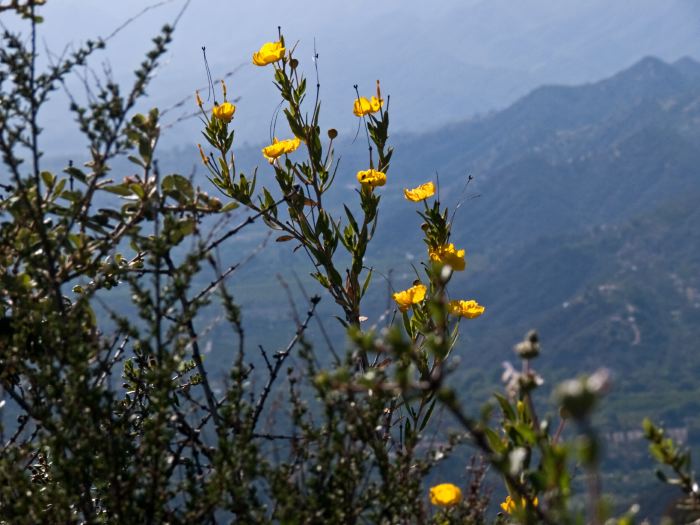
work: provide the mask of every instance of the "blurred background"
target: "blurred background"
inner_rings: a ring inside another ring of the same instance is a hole
[[[274,40],[280,25],[291,44],[298,41],[297,54],[310,73],[315,42],[326,118],[338,129],[352,130],[357,124],[349,110],[357,83],[363,93],[373,91],[375,79],[382,80],[385,92],[391,94],[393,131],[419,132],[503,108],[542,84],[583,84],[607,77],[649,55],[671,62],[685,56],[697,57],[700,46],[700,5],[692,0],[601,0],[575,1],[443,0],[428,7],[424,2],[402,0],[341,2],[280,0],[271,4],[225,0],[192,0],[180,20],[171,50],[151,88],[150,103],[165,109],[207,84],[201,49],[205,45],[213,77],[236,71],[229,89],[242,100],[238,108],[239,140],[253,144],[266,141],[274,105],[270,101],[276,94],[268,75],[251,64],[250,56],[263,42]],[[98,72],[106,63],[118,81],[128,80],[159,26],[173,21],[184,6],[183,0],[147,1],[63,0],[46,4],[41,40],[56,55],[68,46],[111,34],[131,18],[138,17],[111,38],[108,49],[91,64]],[[165,144],[176,146],[191,143],[191,129],[183,124],[164,135]],[[46,137],[48,147],[64,148],[70,142],[64,131]]]
[[[500,384],[501,362],[513,359],[511,348],[530,327],[539,329],[544,349],[537,368],[547,381],[539,399],[547,413],[549,388],[561,379],[604,366],[613,371],[614,385],[597,422],[606,441],[604,488],[618,510],[639,501],[644,516],[658,516],[674,496],[655,480],[640,427],[644,414],[666,425],[674,437],[700,451],[700,211],[700,3],[690,0],[526,0],[444,0],[435,4],[403,0],[339,2],[305,1],[268,3],[210,0],[145,2],[141,0],[63,0],[48,3],[39,39],[46,60],[90,38],[108,38],[108,48],[92,58],[84,78],[107,74],[127,84],[160,25],[180,17],[172,46],[149,89],[143,110],[155,105],[166,111],[160,152],[162,169],[190,175],[203,187],[207,185],[196,148],[202,123],[193,117],[195,88],[212,104],[201,47],[205,46],[212,77],[228,75],[229,96],[239,99],[235,120],[238,167],[249,174],[258,165],[260,181],[273,173],[259,152],[270,140],[272,119],[278,103],[270,69],[253,67],[250,56],[262,43],[275,40],[280,25],[311,83],[315,77],[314,48],[318,56],[324,126],[340,130],[337,148],[342,157],[334,201],[354,201],[355,172],[366,167],[366,147],[351,109],[357,83],[361,96],[373,95],[376,78],[390,97],[391,143],[397,148],[383,195],[383,216],[366,264],[376,269],[375,292],[367,306],[367,323],[381,325],[391,317],[390,290],[406,288],[415,277],[411,265],[425,259],[415,207],[403,199],[401,190],[439,177],[441,199],[456,213],[453,242],[467,251],[468,271],[454,276],[451,290],[457,298],[474,298],[487,307],[485,316],[462,325],[462,339],[456,354],[463,364],[452,377],[473,414]],[[260,254],[231,278],[236,298],[242,305],[251,346],[276,347],[294,331],[286,299],[281,299],[280,282],[300,282],[310,294],[314,286],[302,255],[270,241],[262,229],[247,231],[219,254],[224,260],[242,260],[254,249]],[[71,159],[78,163],[87,159],[63,93],[57,92],[43,115],[46,162],[60,169]],[[226,352],[212,312],[211,363]],[[342,343],[343,334],[332,318],[333,305],[325,304],[329,331]],[[67,85],[75,97],[85,96],[80,78]],[[116,180],[132,169],[125,163],[114,170]],[[462,464],[454,463],[454,476],[464,475]],[[281,123],[276,133],[289,136]]]

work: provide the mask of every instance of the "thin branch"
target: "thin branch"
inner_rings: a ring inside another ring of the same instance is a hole
[[[285,361],[289,356],[293,348],[301,338],[308,326],[310,319],[314,316],[316,307],[322,298],[316,295],[311,298],[311,306],[303,323],[298,327],[294,337],[290,341],[285,349],[275,354],[274,358],[276,362],[269,374],[268,380],[256,404],[252,420],[252,430],[256,426],[272,387]]]
[[[206,371],[204,367],[196,333],[192,319],[186,315],[189,308],[189,303],[183,290],[179,294],[179,300],[183,309],[183,313],[186,317],[185,325],[191,340],[194,361],[201,378],[207,405],[218,428],[222,422],[218,410],[216,401]],[[163,257],[169,269],[174,275],[177,270],[170,256],[167,252]]]

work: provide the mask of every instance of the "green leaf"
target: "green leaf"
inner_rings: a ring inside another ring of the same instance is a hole
[[[524,423],[518,423],[513,427],[521,437],[529,444],[534,444],[536,440],[536,434],[531,427]]]
[[[135,183],[133,183],[129,185],[129,189],[136,195],[141,199],[144,199],[145,195],[145,191],[142,185]]]
[[[127,158],[128,160],[142,168],[145,168],[145,165],[141,159],[133,155],[129,155]]]
[[[52,187],[54,183],[56,177],[50,172],[46,171],[42,171],[40,174],[41,177],[44,182],[48,187]]]
[[[87,179],[86,174],[81,170],[73,166],[69,166],[62,171],[67,174],[80,181],[81,182],[85,183]]]
[[[194,190],[190,181],[186,178],[177,174],[171,174],[164,178],[161,184],[161,188],[166,195],[175,199],[181,204],[185,204],[191,202],[194,197]]]
[[[510,403],[505,397],[498,393],[494,393],[494,396],[498,402],[505,418],[511,421],[515,421],[516,419],[515,413]]]
[[[362,287],[361,296],[360,295],[361,299],[365,294],[370,283],[373,272],[373,268],[370,268],[370,269]]]
[[[507,450],[507,448],[498,434],[492,429],[488,427],[485,427],[484,430],[487,440],[493,451],[502,454]]]
[[[221,212],[228,212],[236,209],[240,206],[237,202],[233,201],[225,205],[221,210]]]
[[[426,426],[429,421],[436,404],[437,399],[433,399],[433,400],[430,405],[426,414],[423,419],[422,423],[420,425],[419,432],[423,430]]]
[[[100,189],[119,195],[124,196],[128,196],[132,194],[129,188],[123,184],[119,184],[121,185],[103,186]]]
[[[58,195],[60,196],[62,191],[66,184],[66,179],[62,179],[58,181],[53,190],[54,195]]]

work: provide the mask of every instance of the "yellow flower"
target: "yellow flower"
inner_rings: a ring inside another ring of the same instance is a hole
[[[283,154],[288,154],[294,151],[299,147],[301,140],[297,137],[280,141],[275,137],[272,144],[262,149],[263,156],[271,163]]]
[[[430,488],[429,495],[431,504],[438,506],[453,506],[459,503],[462,498],[462,494],[460,488],[450,483],[443,483]]]
[[[363,97],[357,98],[354,102],[353,112],[356,116],[361,117],[369,114],[378,112],[383,104],[383,100],[373,96],[369,99]]]
[[[427,289],[425,285],[419,284],[406,290],[394,293],[392,297],[399,307],[400,311],[405,312],[409,309],[412,304],[417,304],[424,300]]]
[[[414,202],[418,202],[427,199],[435,194],[435,188],[432,181],[421,185],[416,188],[412,189],[404,189],[404,194],[406,199]]]
[[[448,310],[451,315],[459,316],[471,319],[481,316],[485,312],[485,307],[478,304],[478,302],[474,300],[454,300],[447,303]]]
[[[386,182],[386,177],[385,173],[372,169],[363,171],[358,171],[357,176],[357,180],[364,186],[372,188],[379,186],[384,186]]]
[[[430,248],[429,252],[429,256],[432,261],[437,262],[451,266],[454,271],[462,271],[466,268],[465,255],[465,249],[456,250],[453,243],[435,248]]]
[[[517,509],[525,509],[527,502],[525,498],[521,498],[521,502],[518,506],[515,501],[511,496],[507,496],[506,500],[500,504],[501,509],[507,513],[511,514]],[[538,505],[538,500],[536,496],[533,500],[534,507]]]
[[[221,120],[225,122],[231,122],[236,109],[235,105],[229,102],[223,102],[222,104],[214,106],[212,113],[213,117]]]
[[[276,42],[269,42],[264,44],[259,51],[254,53],[252,57],[253,64],[260,66],[264,66],[282,59],[285,53],[285,48],[280,41]]]

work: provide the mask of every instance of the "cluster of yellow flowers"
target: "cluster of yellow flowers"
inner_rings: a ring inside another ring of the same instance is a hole
[[[466,268],[465,249],[456,249],[452,242],[446,245],[430,248],[428,254],[431,261],[451,267],[453,271],[462,271]],[[412,305],[421,303],[425,297],[426,287],[420,283],[406,290],[394,293],[393,298],[402,312],[406,312]],[[482,315],[486,309],[474,300],[455,300],[448,303],[448,310],[451,315],[472,319]],[[431,181],[412,189],[404,189],[404,195],[407,200],[414,202],[424,201],[435,194],[435,184]]]
[[[465,250],[455,248],[454,244],[450,243],[443,246],[430,248],[428,256],[432,262],[450,266],[455,271],[463,271],[466,267]],[[286,48],[281,41],[265,43],[252,57],[253,65],[262,66],[273,64],[284,59]],[[418,283],[408,289],[394,293],[393,298],[401,312],[407,312],[412,305],[419,304],[425,300],[427,289],[425,285]],[[279,141],[275,136],[273,143],[261,149],[265,159],[272,164],[280,157],[296,151],[303,140],[298,137]],[[376,95],[369,98],[359,97],[354,102],[353,113],[360,118],[380,111],[383,106],[379,81],[377,81]],[[448,302],[448,310],[451,315],[473,319],[483,314],[486,309],[473,300],[457,300]],[[384,172],[371,168],[357,172],[357,179],[364,189],[371,191],[376,187],[385,186],[387,178]],[[221,104],[215,104],[212,110],[212,118],[227,123],[231,123],[237,107],[227,100],[227,89],[223,79],[221,82],[224,100]],[[407,200],[414,202],[421,202],[435,195],[435,184],[431,181],[412,189],[404,189],[404,195]],[[198,145],[202,161],[206,166],[210,162],[202,147]],[[203,102],[198,92],[196,92],[196,103],[203,111]]]
[[[252,61],[254,65],[261,66],[272,64],[284,59],[286,48],[280,40],[276,42],[268,42],[262,45],[259,50],[252,55]],[[299,146],[302,140],[298,137],[279,141],[275,136],[272,143],[261,150],[265,159],[272,164],[281,156],[294,152]],[[384,102],[381,98],[379,82],[377,80],[377,96],[373,96],[369,99],[361,97],[355,100],[353,110],[354,114],[361,117],[380,111]],[[384,186],[386,182],[386,176],[384,172],[372,169],[357,172],[357,179],[363,187],[370,190],[375,187]],[[213,106],[212,117],[228,123],[232,121],[237,107],[226,100],[226,87],[222,79],[222,86],[224,94],[224,103]],[[196,104],[203,110],[203,102],[197,90],[196,95]],[[208,165],[208,160],[202,149],[198,144],[203,163]]]
[[[460,488],[453,484],[449,483],[442,483],[430,488],[429,493],[429,498],[432,505],[443,507],[449,507],[454,506],[460,503],[462,499],[462,493]],[[524,509],[527,504],[527,500],[522,497],[519,505],[509,494],[504,502],[500,504],[501,509],[510,515],[517,510]],[[538,505],[538,500],[536,496],[532,501],[535,507]]]
[[[425,285],[419,283],[405,290],[394,293],[392,296],[398,307],[401,312],[407,312],[412,305],[419,304],[425,299],[427,289]],[[452,300],[447,303],[448,312],[453,316],[473,319],[482,315],[485,311],[485,307],[481,305],[475,300]]]
[[[465,250],[455,248],[454,244],[450,243],[442,246],[431,247],[428,254],[431,261],[435,263],[449,266],[455,271],[463,271],[466,267]],[[430,488],[429,494],[430,502],[435,506],[450,507],[459,504],[462,499],[461,489],[452,483],[443,483]],[[413,286],[405,290],[394,293],[393,298],[401,312],[406,312],[414,305],[420,304],[425,300],[428,289],[423,283],[416,282]],[[264,66],[284,60],[286,49],[282,41],[264,43],[259,50],[252,55],[252,63],[258,66]],[[296,151],[302,142],[302,138],[296,137],[279,141],[275,136],[272,143],[261,150],[265,159],[272,164],[280,157]],[[473,300],[453,300],[448,302],[447,308],[450,315],[472,319],[484,314],[485,308]],[[376,95],[369,98],[359,97],[354,101],[353,112],[357,117],[365,117],[382,110],[384,101],[381,97],[379,81],[377,81]],[[357,172],[357,179],[363,189],[370,192],[376,187],[385,186],[387,177],[384,172],[372,168]],[[221,82],[224,99],[221,104],[215,104],[211,114],[212,118],[227,124],[231,122],[237,107],[227,100],[227,90],[223,79]],[[431,181],[412,189],[404,189],[404,197],[411,202],[421,202],[435,195],[435,184]],[[505,502],[501,503],[501,508],[510,513],[518,507],[509,495]],[[211,162],[200,145],[198,145],[202,161],[206,166]],[[199,92],[195,93],[197,105],[207,118]],[[536,497],[533,504],[537,505]],[[525,506],[524,499],[521,507]]]

